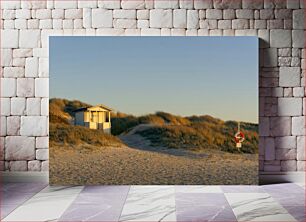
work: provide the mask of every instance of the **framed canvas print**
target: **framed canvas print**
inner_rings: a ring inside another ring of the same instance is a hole
[[[258,184],[258,37],[68,37],[63,37],[50,37],[50,99],[49,103],[50,153],[50,183],[65,185],[100,184],[111,185],[187,185]]]

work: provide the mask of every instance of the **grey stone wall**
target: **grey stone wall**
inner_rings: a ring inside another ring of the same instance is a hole
[[[54,35],[78,35],[99,36],[104,35],[171,36],[258,36],[260,40],[260,145],[260,170],[277,172],[282,171],[305,171],[305,64],[304,33],[305,29],[304,18],[304,0],[298,0],[154,0],[107,0],[33,1],[3,0],[1,4],[1,133],[0,170],[19,171],[48,171],[48,85],[49,81],[48,60],[48,37]]]

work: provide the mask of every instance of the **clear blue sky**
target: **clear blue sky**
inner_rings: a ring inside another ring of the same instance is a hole
[[[258,37],[50,37],[50,96],[59,98],[74,99],[83,101],[93,105],[101,103],[113,108],[117,111],[138,115],[163,111],[184,116],[208,114],[226,120],[234,120],[258,122]]]

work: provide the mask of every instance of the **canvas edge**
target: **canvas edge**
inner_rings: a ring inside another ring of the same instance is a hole
[[[305,172],[259,172],[259,184],[261,185],[265,184],[280,183],[285,183],[289,182],[296,183],[305,183]],[[47,172],[2,172],[1,175],[1,182],[3,183],[16,182],[16,183],[21,182],[30,182],[45,183],[49,183],[49,173]]]

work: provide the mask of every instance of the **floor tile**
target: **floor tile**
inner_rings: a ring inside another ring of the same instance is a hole
[[[48,185],[45,183],[3,183],[5,184],[1,184],[0,189],[1,192],[18,193],[32,193],[30,194],[36,193],[40,191]]]
[[[16,209],[12,213],[5,217],[3,221],[48,221],[57,220],[74,200],[83,188],[82,186],[72,187],[63,187],[59,186],[53,187],[48,186],[34,196]]]
[[[1,212],[1,219],[5,218],[5,217],[11,213],[16,207],[17,209],[17,206],[15,205],[1,205],[0,214]]]
[[[225,193],[264,193],[265,191],[259,186],[249,186],[239,185],[237,186],[228,185],[224,186],[221,186],[222,191]]]
[[[84,187],[84,188],[81,193],[97,193],[101,194],[102,193],[106,193],[111,194],[109,193],[120,194],[125,194],[129,191],[130,187],[131,186],[119,185],[117,186],[88,186]]]
[[[221,187],[219,186],[209,186],[193,185],[187,186],[184,185],[180,186],[175,186],[175,189],[176,193],[222,193]]]
[[[165,221],[169,222],[172,221],[176,221],[175,208],[175,191],[174,186],[131,186],[126,202],[124,206],[121,214],[120,221]]]
[[[236,218],[223,193],[177,193],[176,196],[176,209],[177,221],[219,221],[223,221],[223,222],[227,221],[232,222],[236,221]]]
[[[275,200],[281,204],[281,205],[286,206],[284,205],[293,206],[301,206],[299,205],[305,206],[305,193],[270,193],[270,194],[273,198]]]
[[[303,193],[304,191],[304,189],[296,184],[292,183],[283,183],[281,184],[277,184],[265,185],[261,187],[268,193]]]
[[[300,222],[304,222],[306,221],[305,214],[305,206],[299,205],[301,206],[283,206],[296,220]]]
[[[234,213],[239,221],[261,221],[259,222],[266,221],[285,221],[287,222],[292,221],[296,221],[287,211],[268,194],[266,193],[224,193],[229,203],[232,208]]]
[[[90,186],[83,189],[83,190],[64,213],[58,221],[118,221],[124,204],[129,190],[129,186],[122,186],[118,187],[112,186]]]

